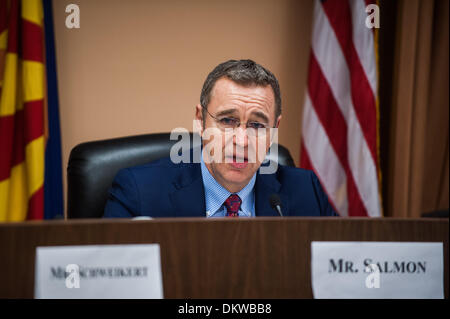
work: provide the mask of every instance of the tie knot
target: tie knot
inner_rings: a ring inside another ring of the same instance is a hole
[[[224,203],[225,206],[227,210],[227,217],[238,217],[238,211],[242,202],[239,196],[235,194],[231,194],[226,200]]]

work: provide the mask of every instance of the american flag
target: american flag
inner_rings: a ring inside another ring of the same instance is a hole
[[[378,115],[377,94],[378,76],[377,71],[375,31],[365,25],[368,14],[366,7],[375,1],[353,0],[325,0],[315,2],[312,41],[309,65],[308,83],[304,106],[303,117],[300,166],[315,171],[328,195],[330,201],[341,216],[364,216],[377,217],[382,215],[380,185],[380,174],[378,156]]]

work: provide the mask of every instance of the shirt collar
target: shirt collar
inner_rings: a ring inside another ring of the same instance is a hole
[[[232,193],[227,190],[219,183],[216,180],[211,174],[205,164],[203,160],[203,156],[201,156],[201,169],[205,192],[205,199],[206,209],[210,216],[214,215],[222,206],[225,201]],[[256,179],[256,172],[252,178],[249,182],[243,189],[236,193],[240,197],[242,201],[240,209],[246,217],[252,217],[252,211],[254,208],[254,193],[253,191]]]

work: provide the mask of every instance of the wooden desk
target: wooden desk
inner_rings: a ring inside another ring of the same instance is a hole
[[[164,291],[165,298],[312,298],[310,259],[310,241],[387,241],[444,242],[445,298],[449,296],[448,257],[449,219],[334,218],[260,218],[216,219],[190,218],[186,219],[157,219],[145,221],[117,220],[92,220],[44,221],[4,224],[0,224],[0,298],[33,298],[34,284],[35,250],[37,246],[111,244],[160,243]]]

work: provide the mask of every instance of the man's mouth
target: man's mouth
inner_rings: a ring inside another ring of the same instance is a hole
[[[247,167],[248,163],[248,158],[246,157],[241,157],[234,156],[230,157],[227,157],[227,161],[226,162],[230,164],[233,168],[240,169]]]

